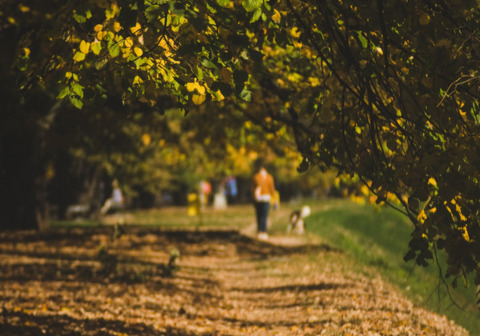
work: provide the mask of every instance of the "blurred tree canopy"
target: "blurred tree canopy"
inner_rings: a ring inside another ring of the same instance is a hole
[[[287,138],[290,131],[302,156],[301,171],[315,166],[324,170],[335,168],[341,173],[358,176],[377,198],[377,202],[401,205],[401,209],[412,221],[414,228],[406,257],[424,266],[439,249],[445,249],[449,257],[447,274],[455,278],[475,271],[480,282],[479,263],[480,253],[479,148],[478,65],[480,12],[477,1],[381,0],[360,1],[256,0],[214,0],[192,1],[145,0],[131,1],[122,0],[58,1],[43,2],[6,0],[0,11],[1,71],[6,74],[1,93],[6,112],[2,116],[1,156],[11,158],[0,175],[12,192],[18,185],[8,180],[8,174],[20,168],[33,186],[36,181],[32,166],[42,161],[34,152],[33,147],[45,146],[43,133],[48,127],[54,98],[67,101],[80,111],[62,113],[82,114],[82,119],[87,121],[85,133],[75,132],[75,141],[90,142],[86,130],[99,126],[109,140],[89,143],[94,149],[121,135],[121,129],[140,136],[136,151],[144,152],[164,141],[178,141],[173,153],[159,152],[134,169],[139,169],[157,154],[164,165],[181,164],[182,148],[203,142],[202,150],[214,153],[218,139],[209,132],[220,132],[231,140],[241,134],[229,155],[243,157],[248,148],[240,142],[248,119],[273,136],[273,143]],[[164,114],[172,107],[192,115],[198,131],[175,138],[175,118],[167,121],[161,138],[142,130],[143,125],[152,125],[151,118]],[[14,201],[33,204],[32,195],[23,194]],[[15,159],[19,151],[32,154],[29,163],[26,156]],[[2,200],[9,200],[10,195],[3,191]],[[240,114],[241,124],[236,124],[235,114]],[[124,149],[119,155],[129,155]]]

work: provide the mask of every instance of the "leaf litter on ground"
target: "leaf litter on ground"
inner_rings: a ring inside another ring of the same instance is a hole
[[[417,307],[390,284],[383,282],[380,276],[368,276],[355,271],[354,261],[343,253],[326,245],[291,236],[273,235],[268,242],[259,241],[236,230],[212,229],[169,229],[125,227],[122,235],[112,242],[110,238],[112,230],[108,228],[60,230],[42,232],[0,232],[0,293],[1,307],[0,335],[320,335],[469,335],[466,331],[444,317]],[[175,249],[179,254],[170,273],[164,272]],[[110,259],[100,257],[102,248]]]

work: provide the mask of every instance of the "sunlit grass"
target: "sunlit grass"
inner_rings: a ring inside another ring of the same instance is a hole
[[[187,207],[166,207],[155,209],[128,211],[123,212],[98,218],[98,220],[86,220],[86,219],[54,221],[50,223],[50,227],[96,227],[119,223],[127,225],[133,225],[152,226],[160,228],[177,229],[209,227],[213,227],[237,230],[241,230],[255,222],[253,205],[248,204],[243,204],[241,205],[229,206],[227,209],[221,210],[212,209],[211,205],[193,217],[188,215]]]
[[[169,207],[157,209],[136,211],[130,214],[128,222],[135,225],[152,225],[165,228],[211,227],[220,227],[228,229],[240,230],[251,224],[254,219],[253,207],[249,205],[238,205],[231,206],[224,210],[216,210],[211,207],[209,207],[194,216],[189,216],[186,207]]]
[[[359,269],[365,267],[379,273],[387,280],[395,284],[409,297],[416,303],[438,313],[443,314],[469,330],[472,335],[480,335],[480,315],[475,303],[475,292],[473,284],[467,288],[460,281],[457,289],[449,288],[456,303],[465,310],[461,310],[453,304],[445,287],[439,277],[439,269],[435,263],[425,268],[415,266],[413,262],[405,263],[403,257],[407,251],[408,244],[413,227],[406,217],[391,208],[384,208],[379,211],[368,205],[361,205],[345,200],[330,200],[323,203],[323,207],[309,218],[307,230],[321,237],[325,242],[346,252],[359,261]],[[440,262],[445,275],[445,256],[440,256]]]

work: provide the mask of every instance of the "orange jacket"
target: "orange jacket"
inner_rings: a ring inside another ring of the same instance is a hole
[[[258,172],[253,176],[251,189],[255,200],[256,196],[255,194],[257,189],[259,186],[259,194],[263,196],[265,195],[269,195],[274,198],[275,194],[274,180],[273,177],[268,173],[263,173]]]

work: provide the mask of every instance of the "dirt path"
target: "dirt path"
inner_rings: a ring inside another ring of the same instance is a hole
[[[352,262],[341,252],[319,244],[306,244],[301,238],[272,236],[269,242],[261,242],[234,231],[164,231],[127,228],[125,233],[112,242],[112,228],[83,232],[0,234],[0,300],[1,304],[0,335],[456,335],[468,335],[465,331],[444,318],[416,307],[379,278],[351,272]],[[174,270],[167,266],[171,253],[177,249],[181,255]]]

